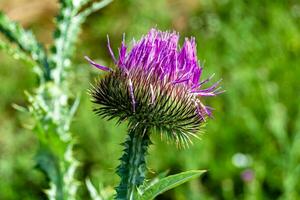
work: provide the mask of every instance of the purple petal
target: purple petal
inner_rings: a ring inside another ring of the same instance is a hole
[[[117,64],[117,59],[116,59],[112,50],[110,44],[109,36],[107,34],[107,47],[112,58],[115,64]]]
[[[136,101],[135,100],[134,93],[133,84],[130,78],[128,83],[129,89],[129,91],[131,98],[132,101],[131,104],[132,102],[133,112],[135,112]]]
[[[127,48],[125,44],[125,35],[124,33],[123,40],[121,46],[119,50],[119,59],[118,64],[121,68],[122,67],[125,65],[126,52]]]
[[[100,65],[96,63],[88,57],[87,56],[83,57],[92,65],[101,70],[106,71],[114,71],[110,68],[105,66]]]
[[[188,82],[189,80],[189,78],[185,78],[187,79],[177,80],[172,82],[172,84],[175,84],[173,85],[185,82]]]
[[[190,92],[199,96],[216,96],[216,94],[211,92],[206,92],[196,91],[192,91]]]
[[[200,90],[198,91],[205,92],[210,92],[215,90],[213,89],[216,89],[219,85],[222,80],[221,78],[220,80],[215,83],[210,87],[206,89]]]

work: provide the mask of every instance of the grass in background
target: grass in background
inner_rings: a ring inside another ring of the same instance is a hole
[[[83,59],[84,55],[103,59],[103,63],[112,64],[106,49],[106,33],[110,35],[112,45],[116,52],[124,31],[127,33],[126,38],[138,37],[146,33],[150,27],[156,26],[162,29],[174,29],[186,36],[195,35],[198,46],[198,56],[204,65],[206,76],[216,72],[216,79],[223,78],[223,86],[228,91],[210,102],[216,110],[214,120],[208,124],[201,141],[196,141],[190,149],[178,151],[153,138],[156,145],[150,149],[149,165],[156,171],[162,171],[168,168],[171,173],[192,169],[209,169],[208,173],[200,179],[164,194],[160,199],[188,200],[211,199],[300,199],[300,166],[300,154],[298,146],[300,145],[300,67],[300,4],[295,1],[253,1],[249,2],[233,1],[199,1],[193,0],[159,1],[117,0],[108,7],[91,16],[85,24],[76,57],[76,71],[72,81],[74,91],[85,91],[89,86],[89,81],[98,76],[99,72],[89,67]],[[37,147],[36,138],[22,126],[27,117],[11,108],[11,103],[25,104],[23,91],[32,89],[36,81],[26,63],[14,61],[1,52],[0,84],[0,106],[0,136],[0,199],[44,199],[39,187],[45,183],[40,173],[32,169],[33,165],[32,158]],[[119,144],[126,137],[125,126],[114,127],[114,123],[101,120],[91,112],[92,108],[88,95],[83,95],[80,107],[72,127],[79,141],[76,148],[76,155],[82,163],[77,177],[83,181],[89,175],[95,183],[102,183],[106,186],[116,185],[118,178],[114,173],[122,148]],[[82,199],[88,198],[85,188],[80,188]],[[39,27],[45,21],[38,21],[33,26]],[[43,38],[43,31],[39,37]]]

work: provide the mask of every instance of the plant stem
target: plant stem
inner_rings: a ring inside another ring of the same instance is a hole
[[[117,200],[131,200],[134,198],[134,194],[138,186],[142,185],[145,178],[146,169],[146,165],[145,156],[146,156],[148,147],[151,142],[149,137],[147,128],[138,126],[129,128],[129,133],[127,138],[123,145],[125,147],[123,155],[120,159],[121,163],[117,169],[117,173],[121,178],[120,184],[116,189],[117,192],[116,197]]]

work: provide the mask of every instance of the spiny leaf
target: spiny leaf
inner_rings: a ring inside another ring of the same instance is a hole
[[[190,180],[198,177],[206,171],[204,170],[190,170],[192,171],[188,171],[173,175],[167,177],[160,180],[155,184],[151,186],[143,192],[139,198],[139,200],[149,200],[153,199],[160,194],[161,194],[166,191],[174,188]]]
[[[69,7],[73,6],[73,0],[59,0],[59,3],[64,7]]]
[[[26,62],[31,63],[33,62],[29,56],[19,49],[19,47],[12,47],[8,44],[0,40],[0,50],[3,50],[4,51],[15,59],[17,60],[21,60],[26,61]]]
[[[102,1],[93,3],[93,4],[78,15],[78,17],[84,19],[88,16],[94,12],[99,10],[110,4],[113,0],[104,0]]]
[[[72,0],[73,5],[76,12],[77,13],[79,11],[85,6],[92,2],[94,0]]]
[[[35,158],[37,163],[37,168],[41,170],[51,181],[55,185],[57,190],[56,193],[57,200],[63,199],[63,193],[62,188],[63,183],[62,176],[60,171],[59,162],[55,155],[44,145],[41,145]]]
[[[27,52],[29,52],[33,50],[37,45],[38,47],[38,43],[33,35],[30,31],[26,31],[18,24],[9,20],[9,19],[4,13],[0,12],[0,31],[11,41],[15,43],[23,50]]]
[[[72,55],[78,34],[79,33],[81,24],[85,21],[86,17],[92,13],[104,7],[109,4],[113,0],[104,0],[100,2],[94,2],[91,6],[87,8],[81,13],[77,14],[78,9],[82,6],[90,2],[90,0],[61,0],[61,5],[60,14],[56,17],[57,29],[55,30],[54,37],[55,41],[54,52],[60,57],[67,59]]]
[[[52,51],[53,55],[52,60],[53,64],[61,71],[57,74],[59,75],[64,70],[62,69],[71,63],[66,62],[67,58],[68,60],[72,54],[73,50],[73,46],[74,42],[78,35],[79,28],[79,24],[77,19],[75,19],[75,15],[73,6],[67,6],[69,5],[71,1],[63,0],[61,2],[61,6],[59,14],[56,18],[56,22],[57,26],[56,30],[54,32],[54,46],[52,47]]]
[[[89,178],[87,179],[86,180],[86,185],[90,195],[93,200],[103,200],[103,199],[100,195],[97,190],[94,186]]]
[[[52,50],[51,64],[57,68],[57,73],[53,76],[54,81],[58,83],[66,77],[67,75],[65,71],[70,67],[71,63],[71,58],[74,52],[76,44],[82,23],[84,22],[87,16],[93,12],[102,8],[109,4],[113,0],[106,0],[99,2],[94,3],[79,14],[78,13],[82,6],[90,2],[89,0],[60,0],[61,6],[59,14],[56,18],[57,29],[54,32],[54,44]]]
[[[9,39],[12,42],[18,45],[18,47],[26,53],[30,55],[33,60],[37,62],[40,66],[43,66],[44,76],[45,79],[48,80],[50,79],[50,70],[49,68],[45,50],[44,49],[40,43],[38,42],[34,36],[31,31],[27,31],[23,29],[20,25],[16,23],[11,21],[4,13],[0,12],[0,32],[4,34],[8,40]]]

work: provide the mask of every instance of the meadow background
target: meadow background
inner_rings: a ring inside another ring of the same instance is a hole
[[[83,58],[87,54],[99,63],[113,65],[106,47],[106,34],[110,36],[112,47],[116,53],[124,32],[128,43],[133,38],[137,39],[153,26],[163,30],[175,29],[184,37],[196,36],[198,56],[204,66],[204,78],[215,72],[215,80],[223,78],[222,84],[227,92],[217,97],[205,100],[207,104],[215,108],[214,119],[209,121],[201,140],[197,141],[188,149],[180,150],[171,145],[167,145],[154,135],[151,140],[155,143],[150,149],[148,160],[150,171],[149,176],[153,176],[158,172],[169,170],[170,174],[192,169],[208,169],[207,173],[199,179],[185,184],[162,195],[158,199],[166,200],[233,199],[274,199],[295,200],[300,199],[300,43],[300,2],[295,0],[285,1],[238,1],[222,0],[216,1],[199,0],[115,0],[112,4],[89,17],[83,28],[77,48],[70,81],[74,95],[81,92],[81,103],[72,126],[72,131],[77,140],[75,148],[75,156],[81,163],[77,173],[77,179],[83,181],[89,176],[96,185],[102,185],[112,191],[119,179],[114,172],[123,148],[119,145],[126,136],[126,125],[115,126],[114,122],[108,122],[97,117],[92,111],[93,106],[86,94],[91,82],[102,72],[90,67]],[[48,187],[44,175],[34,169],[33,157],[38,146],[36,137],[27,127],[30,123],[30,117],[13,109],[12,104],[27,106],[24,90],[31,91],[38,82],[30,66],[25,62],[15,60],[1,51],[0,54],[0,200],[46,199],[42,189]],[[58,6],[55,0],[0,0],[0,9],[27,28],[31,28],[40,40],[47,44],[51,42],[51,36],[54,25],[52,18],[56,15]],[[86,188],[82,185],[79,190],[79,199],[89,199]]]

